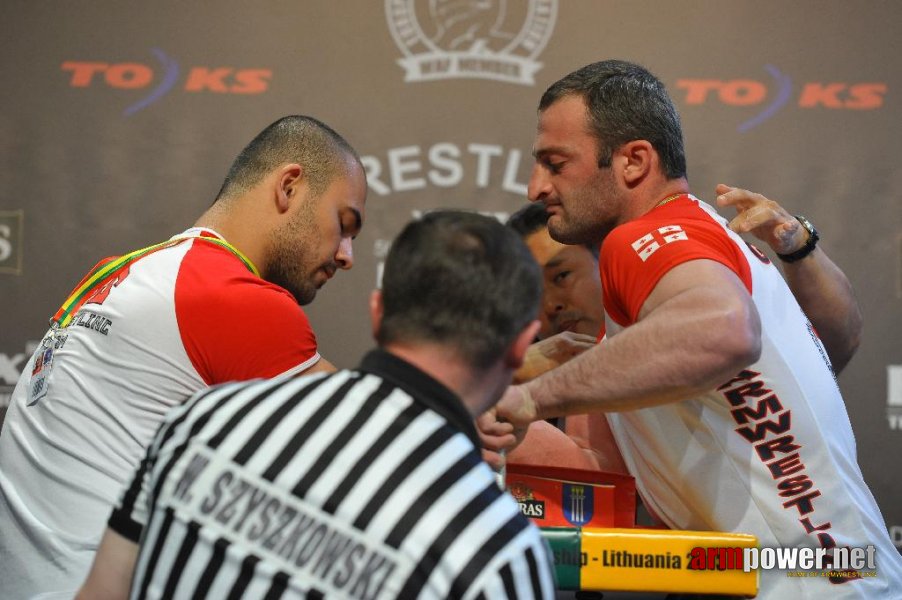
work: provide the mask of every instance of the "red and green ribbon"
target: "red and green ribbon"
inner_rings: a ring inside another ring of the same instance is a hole
[[[174,238],[127,254],[109,261],[99,263],[79,284],[56,313],[51,320],[51,327],[62,328],[67,326],[74,315],[95,289],[104,284],[125,267],[138,259],[156,251],[173,246],[190,239],[196,239],[216,244],[232,252],[246,267],[254,275],[259,276],[259,272],[250,260],[239,250],[224,240],[218,238],[197,235]]]

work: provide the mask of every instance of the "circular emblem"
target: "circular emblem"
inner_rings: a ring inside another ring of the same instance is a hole
[[[454,78],[481,78],[530,85],[534,84],[534,75],[542,65],[536,59],[548,42],[557,16],[557,0],[533,0],[513,2],[505,0],[386,0],[386,14],[392,36],[405,57],[398,61],[405,71],[405,81],[421,81]]]

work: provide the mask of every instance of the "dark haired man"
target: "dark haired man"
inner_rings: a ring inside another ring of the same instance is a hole
[[[597,245],[564,245],[550,237],[547,227],[548,215],[542,203],[530,203],[513,213],[506,224],[519,233],[543,272],[542,308],[539,317],[542,324],[537,345],[546,344],[566,332],[601,339],[604,335],[604,318]],[[857,349],[862,329],[861,314],[847,277],[821,250],[809,259],[782,264],[784,275],[791,290],[822,340],[835,372],[840,373]],[[627,472],[615,444],[604,412],[567,416],[564,436],[558,429],[540,421],[532,425],[524,441],[508,457],[511,461],[530,464],[565,465],[584,468],[600,468],[607,471]],[[775,253],[790,254],[804,247],[810,236],[799,222],[778,203],[759,194],[720,184],[717,202],[722,207],[734,207],[738,214],[730,223],[731,230],[742,233],[750,232],[769,245]],[[533,377],[521,377],[519,382],[524,382]],[[571,356],[577,355],[570,343]],[[538,351],[533,348],[527,358]]]
[[[506,224],[519,233],[543,271],[543,291],[541,309],[539,315],[542,326],[538,338],[546,339],[565,330],[598,338],[603,334],[604,316],[601,304],[601,287],[598,271],[598,247],[594,245],[566,245],[555,241],[547,233],[547,214],[541,204],[528,204],[512,214]]]
[[[544,340],[565,330],[600,338],[604,335],[604,313],[601,301],[601,285],[598,267],[598,247],[592,244],[567,245],[556,241],[550,235],[547,227],[548,215],[542,203],[531,203],[522,207],[510,216],[506,224],[519,233],[543,272],[543,287],[542,308],[539,316],[542,326],[537,337]],[[824,345],[834,371],[838,374],[847,364],[858,348],[862,326],[861,313],[847,277],[824,252],[812,253],[811,260],[787,262],[781,264],[788,286],[813,325]],[[733,206],[738,214],[730,222],[730,228],[739,233],[752,233],[770,246],[774,253],[786,255],[803,249],[811,236],[797,219],[776,202],[756,193],[719,184],[717,202],[720,207]]]
[[[857,466],[851,426],[824,347],[773,264],[734,233],[714,209],[689,194],[679,117],[661,82],[638,64],[609,60],[583,67],[552,85],[541,98],[534,151],[537,160],[529,185],[530,199],[545,204],[550,235],[564,244],[601,244],[600,259],[607,330],[607,341],[527,384],[511,388],[496,408],[498,416],[519,425],[554,415],[605,411],[629,470],[649,508],[671,528],[748,532],[758,536],[761,547],[877,547],[876,576],[790,578],[777,571],[762,572],[760,597],[890,598],[902,588],[902,560],[890,541],[879,510]],[[817,236],[812,234],[802,249],[780,257],[783,261],[818,260]]]
[[[536,333],[540,281],[536,265],[515,233],[491,218],[472,213],[436,211],[408,225],[393,243],[385,264],[383,288],[370,297],[370,315],[379,348],[366,356],[358,369],[331,374],[221,386],[202,392],[167,415],[134,479],[117,506],[80,597],[175,597],[204,597],[355,598],[554,598],[551,562],[538,530],[523,517],[513,499],[499,490],[489,467],[481,460],[473,418],[493,405],[507,386]]]
[[[23,598],[41,592],[74,590],[85,576],[116,495],[134,468],[167,410],[202,388],[220,382],[335,369],[317,353],[316,339],[302,308],[337,270],[353,266],[352,241],[363,225],[366,179],[357,154],[340,135],[316,119],[290,115],[266,127],[237,157],[215,202],[190,229],[163,243],[125,256],[101,262],[79,285],[54,318],[51,329],[19,379],[0,438],[0,579],[5,597]]]

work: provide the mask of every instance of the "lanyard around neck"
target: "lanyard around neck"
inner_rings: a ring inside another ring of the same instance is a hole
[[[99,264],[86,276],[70,295],[53,317],[50,324],[54,328],[63,328],[67,326],[76,312],[90,296],[91,292],[111,279],[113,275],[136,260],[156,251],[176,245],[186,240],[195,239],[219,245],[234,254],[245,266],[250,272],[259,277],[259,272],[250,260],[239,250],[226,241],[219,238],[196,235],[189,235],[179,237],[144,248],[132,252],[107,262]]]

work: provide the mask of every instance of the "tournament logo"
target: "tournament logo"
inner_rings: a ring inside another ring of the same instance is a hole
[[[405,57],[397,62],[405,70],[405,82],[425,81],[456,78],[479,78],[526,85],[534,85],[534,75],[543,65],[536,60],[548,42],[557,17],[557,0],[533,0],[514,2],[507,0],[386,0],[386,16],[392,36]]]
[[[0,211],[0,273],[12,274],[17,275],[21,274],[24,218],[24,211],[20,210]]]
[[[594,513],[594,500],[593,487],[589,485],[564,484],[562,490],[562,504],[564,515],[567,521],[576,527],[580,527],[591,521]]]

